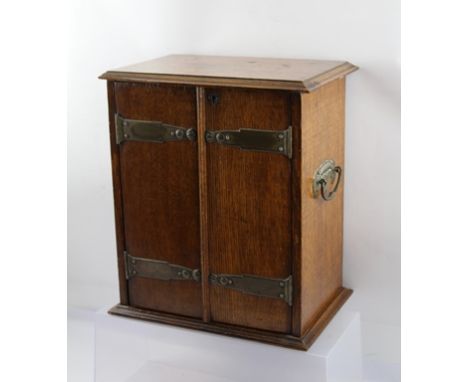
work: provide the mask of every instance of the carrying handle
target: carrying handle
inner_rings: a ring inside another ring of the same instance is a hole
[[[320,195],[325,201],[329,201],[334,198],[339,187],[342,175],[342,169],[339,165],[338,167],[333,160],[325,160],[319,167],[316,171],[314,176],[313,183],[313,197],[316,198]],[[330,191],[328,188],[334,183],[333,189]]]
[[[321,179],[319,183],[320,183],[320,193],[322,197],[325,201],[329,201],[333,199],[335,197],[336,193],[337,190],[340,183],[342,171],[341,167],[337,166],[332,170],[339,175],[338,176],[338,177],[336,181],[335,180],[335,185],[332,191],[328,191],[327,188],[327,182],[325,179]]]

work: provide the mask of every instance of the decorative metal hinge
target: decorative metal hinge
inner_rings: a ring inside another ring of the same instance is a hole
[[[291,275],[285,279],[280,279],[260,277],[252,275],[213,274],[210,274],[209,280],[213,284],[219,286],[236,290],[248,294],[264,297],[281,299],[288,303],[288,305],[292,306],[292,277]]]
[[[161,143],[172,141],[178,141],[187,140],[192,141],[196,140],[196,130],[193,128],[186,128],[175,126],[157,121],[150,121],[126,119],[115,113],[116,141],[119,144],[124,141],[143,141]]]
[[[292,129],[291,126],[287,129],[281,131],[275,130],[242,129],[238,130],[228,130],[206,131],[205,136],[207,143],[216,143],[226,145],[230,145],[238,147],[243,150],[258,151],[283,154],[290,158],[292,157]]]
[[[200,270],[173,264],[163,261],[149,259],[131,256],[128,252],[124,252],[126,278],[130,279],[133,277],[140,277],[163,280],[193,280],[199,282],[200,280]]]

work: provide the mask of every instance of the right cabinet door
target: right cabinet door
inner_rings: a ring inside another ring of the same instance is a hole
[[[256,151],[242,149],[232,143],[234,138],[260,148],[267,141],[272,139],[272,131],[278,131],[277,139],[281,140],[291,123],[289,92],[228,88],[206,89],[206,129],[209,136],[207,146],[208,230],[208,245],[210,276],[210,297],[211,317],[213,321],[284,333],[290,332],[291,326],[291,249],[292,245],[291,188],[291,161],[284,152]],[[215,136],[223,131],[236,131],[240,129],[269,130],[264,138],[256,136],[251,137]]]

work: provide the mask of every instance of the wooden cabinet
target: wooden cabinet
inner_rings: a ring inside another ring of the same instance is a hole
[[[108,81],[108,95],[120,290],[120,304],[111,309],[111,313],[257,340],[300,349],[307,349],[352,292],[342,286],[342,246],[344,139],[344,77],[358,68],[346,62],[193,56],[168,56],[156,60],[108,72],[100,77]]]

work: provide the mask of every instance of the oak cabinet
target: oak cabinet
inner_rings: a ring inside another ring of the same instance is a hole
[[[257,340],[300,349],[307,349],[352,292],[342,286],[342,249],[345,76],[358,68],[347,62],[194,56],[170,56],[105,73],[100,77],[107,80],[120,292],[120,303],[111,309],[111,313]]]

